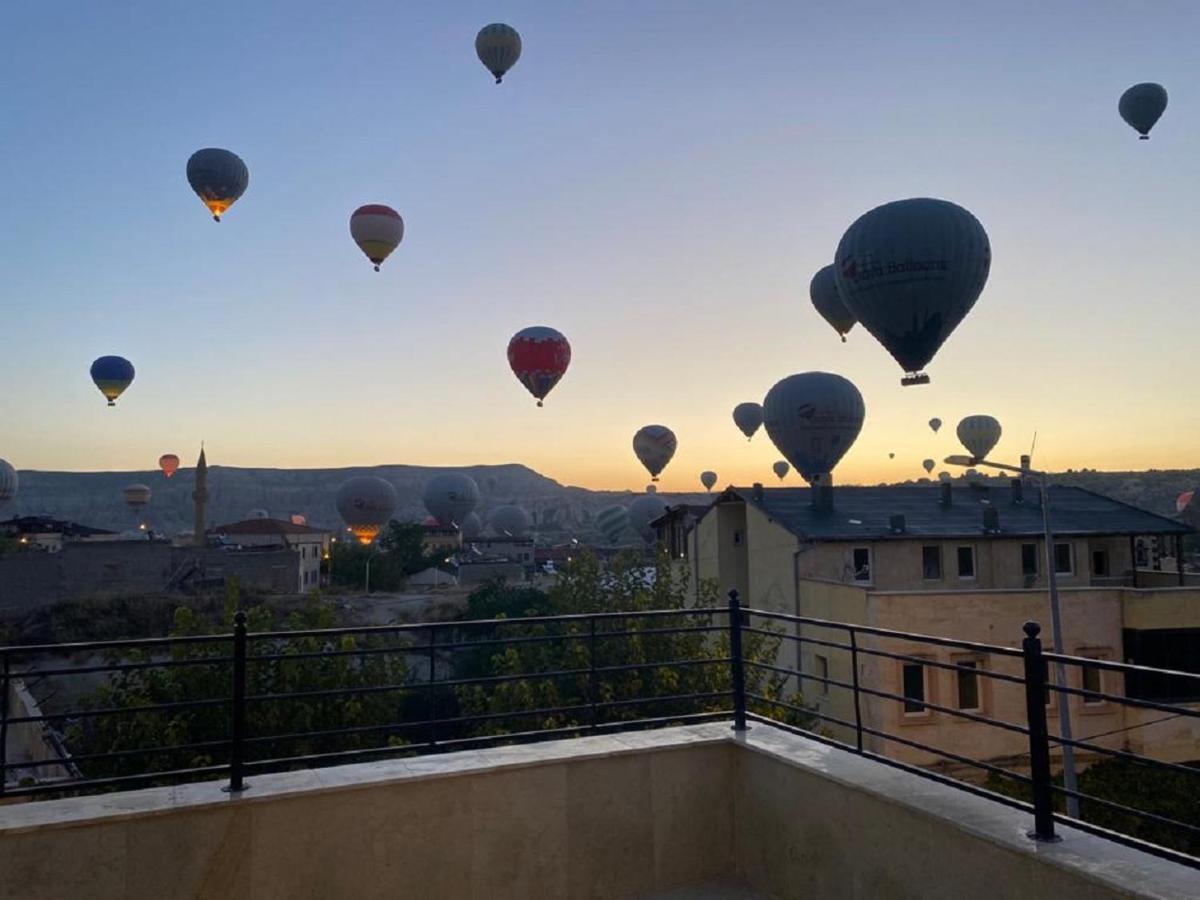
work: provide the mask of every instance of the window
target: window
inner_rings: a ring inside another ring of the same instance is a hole
[[[923,546],[922,551],[923,580],[940,580],[942,577],[942,570],[941,547],[936,545],[931,546]]]
[[[866,547],[858,547],[853,549],[853,561],[852,561],[854,576],[854,580],[860,582],[871,582],[871,555],[870,548]]]
[[[1038,573],[1038,546],[1034,543],[1025,543],[1021,545],[1021,551],[1022,573],[1026,576],[1036,576]]]
[[[825,656],[815,655],[816,669],[816,674],[819,678],[828,679],[829,673],[828,659]],[[820,682],[820,694],[824,695],[828,695],[829,691],[829,686],[827,682]]]
[[[1102,670],[1097,666],[1081,666],[1081,687],[1086,691],[1103,692],[1103,685]],[[1105,702],[1103,698],[1097,697],[1085,696],[1082,703],[1086,706],[1094,706],[1101,705]]]
[[[1056,574],[1073,574],[1073,560],[1072,545],[1069,543],[1056,543],[1054,547],[1054,556],[1055,570]]]
[[[957,554],[958,576],[962,579],[975,579],[975,551],[973,546],[961,546],[957,548]]]
[[[1094,576],[1101,577],[1109,577],[1109,562],[1107,550],[1093,550],[1092,555],[1092,572]]]
[[[981,668],[979,659],[959,659],[954,662],[959,667],[956,671],[957,695],[957,703],[959,710],[981,710],[979,676],[977,671]]]
[[[743,532],[740,530],[734,530],[733,535],[733,544],[736,546],[741,546],[743,542]]]
[[[917,715],[926,713],[927,709],[924,702],[926,698],[925,665],[914,663],[905,663],[902,668],[902,677],[905,715]]]

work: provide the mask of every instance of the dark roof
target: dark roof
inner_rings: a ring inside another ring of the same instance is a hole
[[[84,537],[116,533],[112,531],[84,525],[66,520],[59,520],[43,516],[23,516],[0,522],[0,531],[30,534],[38,533],[43,534],[55,533],[70,537]]]
[[[325,534],[325,530],[304,525],[295,524],[289,521],[256,518],[216,526],[210,529],[210,533],[230,535],[306,535]]]
[[[674,520],[691,518],[697,521],[711,508],[712,504],[680,504],[668,507],[666,511],[660,516],[648,523],[649,527],[661,527]],[[714,501],[718,498],[714,497]]]
[[[901,539],[919,537],[964,537],[984,535],[983,511],[989,507],[998,511],[999,527],[996,536],[1041,536],[1043,528],[1038,489],[1026,486],[1022,503],[1014,503],[1012,487],[989,487],[951,486],[952,503],[947,507],[941,504],[942,486],[834,487],[832,512],[812,509],[810,488],[764,488],[756,500],[754,488],[729,487],[720,500],[742,498],[801,538],[814,540]],[[1146,535],[1172,535],[1192,532],[1187,525],[1078,487],[1051,486],[1051,525],[1056,536]],[[904,533],[893,533],[891,516],[904,515]]]

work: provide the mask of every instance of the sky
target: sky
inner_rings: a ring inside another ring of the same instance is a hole
[[[721,484],[769,481],[777,453],[763,431],[747,444],[729,413],[791,373],[822,369],[847,376],[865,395],[866,425],[834,476],[844,484],[920,477],[920,460],[959,452],[952,426],[965,414],[991,413],[1005,428],[994,458],[1014,460],[1037,438],[1036,465],[1052,469],[1184,468],[1200,465],[1197,239],[1200,234],[1200,3],[1183,2],[615,2],[310,2],[130,2],[8,5],[1,14],[0,153],[7,202],[1,206],[0,455],[21,469],[147,469],[167,450],[191,462],[203,439],[212,464],[284,467],[522,462],[559,481],[593,488],[640,489],[648,479],[631,452],[632,433],[648,422],[671,426],[680,446],[662,478],[662,490],[696,490],[701,469],[717,470]],[[928,367],[932,385],[901,388],[899,365],[859,326],[844,345],[810,306],[807,284],[853,220],[875,205],[911,196],[943,197],[972,210],[991,236],[993,267],[982,297]],[[532,323],[559,328],[574,348],[570,370],[540,410],[507,368],[510,335]],[[186,158],[207,145],[232,149],[249,164],[249,190],[217,226],[184,179]],[[349,238],[349,212],[373,201],[394,206],[406,221],[405,240],[377,275]],[[524,37],[521,61],[498,87],[474,56],[474,33],[493,20],[511,23]],[[1146,143],[1116,115],[1120,92],[1147,79],[1165,84],[1171,103]],[[133,360],[138,379],[111,410],[87,377],[91,359],[111,352]],[[937,437],[924,424],[934,415],[948,423]]]

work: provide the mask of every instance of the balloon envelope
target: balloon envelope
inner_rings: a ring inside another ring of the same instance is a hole
[[[1164,87],[1156,83],[1139,83],[1129,88],[1121,95],[1118,106],[1119,113],[1122,119],[1139,133],[1141,140],[1148,140],[1150,131],[1164,112],[1168,102],[1168,96]]]
[[[789,463],[781,460],[774,463],[772,468],[774,473],[781,481],[784,479],[790,469]]]
[[[940,429],[943,423],[940,418],[935,417],[930,419],[928,424],[932,431],[936,434]]]
[[[431,515],[442,525],[456,525],[464,520],[475,508],[478,503],[480,494],[476,482],[468,475],[456,472],[445,472],[436,476],[427,483],[423,496],[424,504]]]
[[[927,458],[921,463],[924,469],[927,473],[931,473],[934,468],[936,464],[935,460],[931,458]]]
[[[836,254],[836,279],[840,296],[851,313],[890,352],[906,373],[920,373],[976,302],[987,280],[992,255],[988,238],[980,222],[966,209],[944,200],[920,198],[892,202],[869,211],[852,224],[841,239]],[[901,382],[908,384],[928,381],[924,374],[910,374]]]
[[[629,523],[647,544],[653,543],[656,537],[655,529],[651,527],[650,523],[664,514],[667,510],[667,504],[655,494],[648,494],[637,497],[631,504],[628,511]]]
[[[116,400],[134,380],[135,372],[133,365],[125,358],[117,356],[103,356],[93,362],[90,369],[91,379],[108,401],[108,406],[115,406]]]
[[[180,458],[175,454],[165,454],[159,457],[159,466],[166,478],[170,479],[178,469],[180,464]]]
[[[744,402],[738,404],[733,411],[733,419],[736,425],[749,440],[753,435],[762,424],[763,420],[763,410],[761,404],[754,402]]]
[[[0,459],[0,509],[16,496],[19,488],[19,479],[16,469],[4,459]]]
[[[677,446],[677,441],[673,432],[665,426],[655,424],[642,427],[634,436],[632,444],[635,454],[651,475],[653,481],[657,481],[659,473],[663,470],[675,453]]]
[[[957,427],[957,435],[961,443],[969,452],[973,459],[978,460],[985,459],[988,454],[994,448],[1001,436],[1001,425],[995,418],[985,415],[972,415],[961,420]]]
[[[529,514],[521,507],[510,504],[497,507],[488,519],[493,529],[498,535],[516,538],[524,538],[530,529],[531,521]]]
[[[865,417],[865,406],[860,392],[850,381],[836,374],[821,372],[810,372],[788,376],[772,387],[764,401],[764,425],[769,436],[779,451],[807,481],[812,482],[830,473],[857,438]]]
[[[1181,514],[1190,507],[1196,506],[1196,490],[1189,490],[1178,495],[1175,504],[1177,514]],[[2,487],[0,487],[0,502],[3,501]],[[0,478],[0,485],[2,485],[2,478]]]
[[[700,481],[707,491],[711,491],[713,487],[717,482],[718,476],[716,472],[709,470],[701,473],[700,476]]]
[[[235,154],[230,151],[218,148],[205,148],[197,151],[189,158],[186,171],[189,184],[212,214],[214,219],[219,221],[222,214],[243,195],[248,185],[249,175],[245,163]]]
[[[127,486],[123,489],[122,494],[125,504],[135,511],[142,509],[150,502],[151,496],[151,490],[148,486],[139,483]]]
[[[611,544],[616,544],[629,524],[628,513],[624,506],[616,505],[601,510],[596,517],[596,525],[603,536]]]
[[[493,23],[482,28],[477,35],[475,45],[478,58],[493,75],[496,84],[500,84],[504,75],[515,65],[521,55],[522,41],[518,32],[510,26],[502,23]]]
[[[531,326],[521,330],[510,339],[507,352],[510,367],[518,379],[537,400],[539,406],[543,406],[543,400],[565,374],[571,359],[571,349],[566,337],[556,330],[546,326]]]
[[[356,476],[340,484],[335,497],[335,505],[339,514],[360,544],[367,545],[371,543],[391,517],[397,505],[397,496],[394,488],[389,482],[374,476]]]
[[[813,305],[822,317],[841,337],[844,343],[845,336],[858,321],[844,304],[838,292],[834,266],[828,265],[817,271],[810,283],[810,298]]]
[[[350,216],[350,231],[352,238],[369,260],[377,272],[385,259],[393,252],[403,239],[404,225],[402,217],[391,207],[380,204],[370,204],[358,207]]]
[[[481,533],[483,529],[483,522],[477,512],[471,512],[465,517],[459,526],[462,538],[469,541],[477,538]]]

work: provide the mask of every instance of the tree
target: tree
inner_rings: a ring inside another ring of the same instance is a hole
[[[365,583],[367,562],[370,561],[371,588],[386,591],[402,590],[407,577],[444,561],[445,553],[426,554],[422,544],[424,533],[423,526],[413,523],[403,523],[391,520],[374,545],[366,547],[347,541],[339,541],[331,545],[331,580],[335,584],[350,588],[362,588]]]

